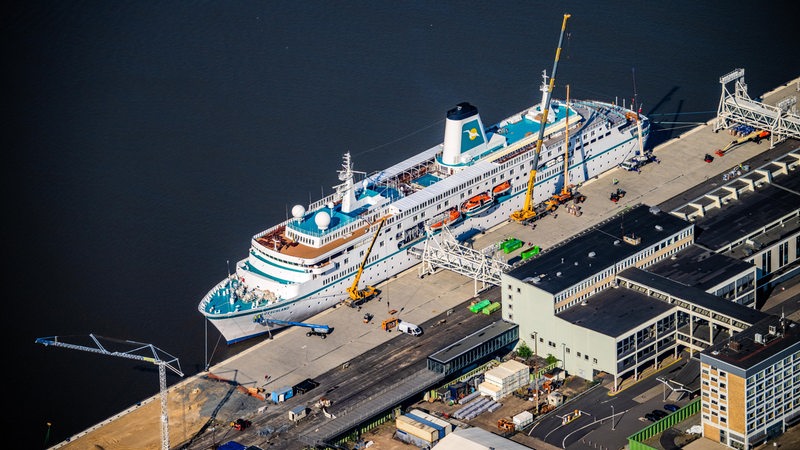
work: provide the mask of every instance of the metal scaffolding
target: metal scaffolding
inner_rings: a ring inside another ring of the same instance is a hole
[[[800,117],[795,112],[796,97],[789,97],[778,102],[777,106],[772,106],[750,99],[747,92],[747,86],[744,79],[744,69],[739,68],[720,78],[721,90],[721,96],[714,128],[715,132],[739,124],[745,124],[761,130],[766,130],[770,132],[770,148],[774,147],[778,143],[788,138],[800,139]],[[728,89],[728,83],[735,82],[733,92]]]
[[[494,245],[478,251],[459,243],[452,234],[446,224],[436,236],[430,230],[421,255],[422,263],[419,267],[419,277],[434,273],[443,268],[472,278],[475,283],[475,295],[493,285],[499,285],[501,281],[501,274],[511,268],[506,262],[493,257],[497,249]]]

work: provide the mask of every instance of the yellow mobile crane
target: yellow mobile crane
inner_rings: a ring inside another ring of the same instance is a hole
[[[510,218],[517,222],[525,222],[533,219],[536,215],[533,203],[533,195],[536,175],[538,166],[539,156],[543,139],[549,111],[549,105],[555,81],[557,67],[567,21],[572,15],[564,13],[558,46],[555,57],[549,85],[547,91],[540,122],[540,128],[536,145],[525,198],[523,208],[512,213]]]
[[[570,104],[569,85],[566,85],[566,104],[567,114],[565,118],[565,140],[564,163],[564,172],[563,185],[560,193],[553,194],[550,199],[545,202],[546,206],[546,211],[553,211],[560,205],[575,199],[575,203],[579,203],[585,200],[585,196],[579,194],[574,185],[569,184],[568,160],[569,156],[569,106]]]
[[[362,290],[357,289],[362,274],[365,267],[374,244],[386,220],[386,216],[380,220],[379,225],[365,254],[362,263],[356,273],[356,275],[353,283],[347,290],[349,297],[345,302],[348,306],[354,307],[368,300],[377,294],[377,289],[372,286],[367,286]]]

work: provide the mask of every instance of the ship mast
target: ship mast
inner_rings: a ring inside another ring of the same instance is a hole
[[[342,169],[338,171],[339,175],[339,180],[343,182],[335,187],[337,195],[341,199],[342,203],[341,209],[343,213],[348,213],[353,211],[356,207],[356,202],[354,184],[354,172],[352,169],[351,155],[348,151],[343,157]]]

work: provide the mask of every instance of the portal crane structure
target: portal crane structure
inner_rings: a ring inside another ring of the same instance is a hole
[[[377,289],[372,286],[366,286],[362,291],[358,287],[359,283],[370,254],[377,238],[386,220],[386,216],[380,219],[378,228],[374,235],[368,248],[365,254],[362,262],[358,269],[353,283],[347,290],[350,297],[344,301],[349,306],[354,307],[368,300],[377,294]]]
[[[540,127],[531,169],[528,182],[523,208],[520,210],[512,212],[510,218],[517,222],[525,222],[533,219],[536,215],[533,203],[533,197],[535,181],[538,168],[539,156],[544,137],[545,129],[547,122],[551,97],[556,78],[555,78],[567,21],[572,16],[569,14],[564,14],[559,40],[549,84],[547,90],[540,122]]]
[[[155,364],[158,365],[161,403],[161,436],[162,450],[169,450],[168,406],[167,402],[166,367],[183,378],[179,362],[177,358],[150,344],[146,344],[133,341],[105,338],[92,334],[88,335],[94,343],[95,347],[73,344],[60,341],[58,336],[43,338],[37,338],[34,342],[49,346],[53,346],[85,351],[106,355],[126,358]],[[126,351],[111,351],[101,344],[100,339],[105,339],[117,344],[134,347]],[[153,356],[142,356],[141,352],[149,353]],[[160,354],[164,355],[163,359]]]

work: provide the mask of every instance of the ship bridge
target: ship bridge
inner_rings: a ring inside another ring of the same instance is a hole
[[[491,286],[500,285],[502,273],[508,271],[511,266],[493,257],[495,249],[494,245],[481,251],[476,250],[459,243],[452,234],[446,224],[437,236],[429,235],[422,250],[410,249],[423,261],[419,267],[419,274],[420,278],[428,274],[432,274],[442,268],[473,278],[475,286],[475,295]]]
[[[726,129],[736,124],[745,124],[758,129],[770,131],[770,148],[787,138],[800,139],[800,118],[796,112],[797,97],[788,97],[778,102],[776,106],[769,105],[750,99],[747,92],[747,86],[744,79],[744,69],[739,68],[720,78],[720,82],[722,91],[716,120],[713,128],[715,132],[722,129]],[[734,83],[733,93],[728,88],[729,83]]]

